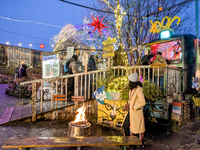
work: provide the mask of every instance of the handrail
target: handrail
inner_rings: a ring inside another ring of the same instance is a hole
[[[67,75],[56,77],[44,79],[39,79],[30,81],[22,82],[21,81],[20,85],[32,84],[31,83],[43,82],[55,80],[59,80],[60,79],[73,77],[78,76],[85,75],[84,71],[83,73],[79,73],[68,75]],[[90,71],[86,73],[89,74],[101,72],[107,71],[107,69],[100,69],[102,70]]]
[[[84,71],[83,73],[79,73],[68,75],[67,75],[56,77],[44,79],[39,79],[30,81],[22,82],[21,81],[20,85],[24,85],[33,83],[44,82],[56,80],[67,78],[78,76],[85,75]],[[137,66],[131,66],[127,69],[131,69],[136,68],[136,69],[141,68],[151,68],[151,65],[139,65]],[[88,74],[86,75],[95,73],[104,72],[108,70],[106,69],[101,69],[100,70],[90,71],[86,73]],[[177,70],[182,71],[182,69],[174,67],[174,66],[167,65],[168,68]],[[124,66],[119,66],[115,67],[110,68],[112,69],[126,69],[126,67]]]
[[[168,68],[180,71],[183,71],[183,69],[179,68],[169,65],[167,65]]]

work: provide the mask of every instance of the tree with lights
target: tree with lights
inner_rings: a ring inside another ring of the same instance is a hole
[[[191,4],[192,0],[171,0],[167,1],[163,0],[146,1],[124,0],[96,0],[94,3],[95,7],[107,12],[112,12],[110,13],[98,12],[94,13],[93,11],[93,15],[98,14],[101,19],[105,15],[105,21],[109,27],[111,33],[111,37],[118,37],[119,46],[120,44],[127,53],[128,51],[135,61],[133,65],[137,63],[137,62],[141,56],[143,48],[142,46],[143,44],[155,39],[159,37],[155,33],[154,35],[149,33],[150,25],[150,19],[154,21],[157,20],[161,21],[164,16],[172,17],[176,15],[181,16],[181,23],[177,27],[175,21],[172,25],[172,29],[173,28],[178,32],[182,31],[185,26],[186,22],[188,26],[188,22],[191,17],[178,15],[183,13],[181,12],[186,12],[190,10],[187,6]],[[130,64],[130,58],[129,61]]]

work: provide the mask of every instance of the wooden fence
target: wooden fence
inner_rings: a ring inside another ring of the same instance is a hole
[[[68,91],[67,84],[68,86],[68,79],[70,78],[74,78],[74,96],[84,96],[85,101],[92,98],[92,93],[98,88],[98,84],[97,82],[101,77],[105,77],[108,70],[107,69],[103,69],[101,70],[91,71],[86,74],[84,73],[80,73],[51,78],[46,79],[42,79],[24,82],[20,83],[20,85],[24,85],[31,84],[32,86],[32,121],[35,122],[36,120],[36,91],[37,93],[36,86],[41,86],[41,111],[42,113],[43,97],[43,85],[47,83],[47,82],[51,84],[51,110],[53,110],[53,95],[65,94],[66,96],[65,106],[67,107],[67,103],[68,99],[67,95]],[[169,66],[165,66],[164,69],[165,78],[164,79],[164,91],[166,96],[169,95],[173,95],[173,93],[181,93],[181,82],[180,78],[182,70],[174,67]],[[151,82],[155,82],[155,69],[159,72],[159,68],[153,68],[152,69],[151,65],[147,65],[143,66],[132,66],[128,68],[122,67],[123,66],[117,67],[112,67],[114,77],[115,76],[124,76],[131,73],[135,72],[139,72],[139,77],[142,76],[144,80],[145,79],[146,79]],[[157,83],[158,86],[159,84],[159,75],[158,73]],[[77,104],[74,105],[78,106]],[[92,100],[91,103],[93,103]]]

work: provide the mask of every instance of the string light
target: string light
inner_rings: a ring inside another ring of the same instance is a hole
[[[114,79],[108,83],[108,87],[107,91],[112,92],[116,92],[121,93],[125,86],[126,88],[128,85],[128,78],[125,76],[121,76],[123,77],[118,77]]]
[[[6,42],[7,45],[9,45],[9,42]]]
[[[49,24],[38,22],[28,20],[24,20],[16,19],[8,17],[0,16],[0,18],[13,21],[19,22],[32,23],[37,24],[50,26],[54,27],[63,28],[60,26]]]
[[[17,44],[20,46],[23,44],[19,43]]]
[[[30,47],[32,47],[32,44],[29,44]]]

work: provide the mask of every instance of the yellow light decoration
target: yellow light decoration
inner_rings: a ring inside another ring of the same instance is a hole
[[[126,76],[122,76],[124,77],[118,77],[114,79],[108,83],[108,90],[111,92],[122,92],[122,90],[125,86],[126,88],[128,84],[128,80]],[[110,86],[113,85],[114,84],[114,86]]]
[[[163,10],[162,7],[157,8],[160,10],[158,11],[162,11]]]
[[[179,20],[177,21],[177,25],[179,24],[181,20],[180,17],[176,16],[174,16],[171,20],[171,17],[165,16],[162,20],[161,22],[157,21],[153,22],[154,21],[150,20],[151,26],[150,33],[159,33],[164,30],[172,30],[172,31],[174,30],[170,28],[171,24],[176,20]],[[166,19],[167,21],[166,25],[164,25],[164,22]]]

